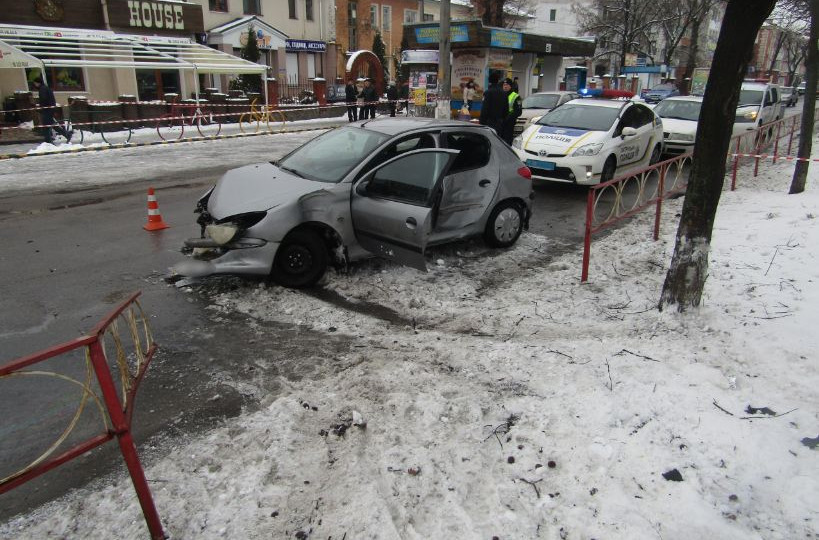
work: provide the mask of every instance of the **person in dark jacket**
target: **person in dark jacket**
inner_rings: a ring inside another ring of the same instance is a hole
[[[378,98],[375,89],[370,78],[364,81],[364,86],[358,97],[362,99],[363,103],[361,110],[360,119],[375,118],[376,102],[377,104]]]
[[[503,122],[503,126],[501,134],[501,138],[511,146],[514,136],[514,130],[517,118],[521,116],[522,112],[522,101],[515,87],[516,85],[510,78],[504,80],[502,87],[506,95],[508,104],[508,112],[506,117]]]
[[[489,88],[484,92],[482,105],[479,120],[480,124],[490,126],[500,135],[502,132],[503,122],[508,113],[508,101],[507,96],[499,84],[500,76],[497,71],[493,71],[489,77]]]
[[[389,85],[386,92],[389,106],[390,114],[391,117],[395,117],[398,97],[398,91],[394,81],[390,81]]]
[[[350,78],[345,87],[345,100],[347,105],[348,119],[351,122],[358,120],[358,112],[356,100],[358,94],[354,79]]]
[[[54,112],[56,105],[56,100],[53,92],[48,85],[44,83],[41,77],[37,77],[33,82],[34,88],[38,90],[39,104],[40,123],[42,127],[44,136],[44,142],[51,144],[53,143],[53,133],[52,128],[65,137],[69,143],[74,131],[69,132],[60,124],[55,122],[54,116]]]

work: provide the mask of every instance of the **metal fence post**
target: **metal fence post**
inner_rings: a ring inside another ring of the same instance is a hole
[[[665,189],[664,185],[666,172],[670,165],[663,165],[660,169],[660,175],[658,185],[658,198],[656,208],[653,238],[655,241],[659,239],[659,234],[662,206],[662,202],[665,197]]]
[[[594,208],[594,195],[596,191],[594,187],[590,187],[588,191],[585,228],[583,257],[582,268],[581,283],[585,283],[588,278],[588,274],[590,259],[591,230],[592,226]]]
[[[98,335],[96,340],[89,345],[89,355],[101,389],[108,413],[115,431],[121,451],[133,483],[148,527],[153,540],[165,540],[165,535],[145,475],[139,460],[134,442],[122,406],[118,397]]]

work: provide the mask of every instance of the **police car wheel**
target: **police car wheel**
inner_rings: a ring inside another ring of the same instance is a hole
[[[614,156],[610,156],[606,161],[603,167],[601,174],[601,183],[611,180],[614,176],[616,169],[616,160]]]
[[[661,149],[660,145],[656,145],[652,151],[650,158],[649,165],[657,164],[660,160],[661,154]]]
[[[497,248],[504,248],[512,246],[518,239],[522,231],[524,215],[521,209],[518,205],[511,201],[506,201],[498,204],[492,211],[487,222],[484,234],[484,240],[489,246]]]

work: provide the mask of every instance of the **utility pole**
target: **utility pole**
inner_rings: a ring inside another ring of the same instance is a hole
[[[450,104],[451,91],[450,56],[450,0],[441,0],[439,31],[440,29],[439,54],[438,93],[436,108],[436,118],[443,119],[451,119]]]

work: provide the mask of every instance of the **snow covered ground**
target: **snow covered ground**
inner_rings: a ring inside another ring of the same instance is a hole
[[[725,192],[719,208],[703,306],[688,313],[658,312],[656,306],[671,253],[681,199],[669,202],[660,242],[650,242],[652,212],[644,213],[614,233],[593,241],[589,283],[579,284],[581,249],[554,257],[550,238],[526,233],[512,250],[494,252],[477,242],[435,250],[428,274],[376,260],[355,265],[349,274],[329,273],[321,286],[338,300],[331,304],[307,293],[235,280],[230,288],[209,284],[177,293],[203,295],[215,315],[239,311],[259,320],[295,323],[308,330],[353,335],[359,344],[330,358],[316,357],[299,381],[282,380],[282,396],[269,399],[263,409],[228,421],[196,440],[180,441],[142,455],[159,512],[170,538],[461,539],[786,539],[819,537],[819,457],[813,439],[819,437],[819,408],[816,325],[819,320],[819,197],[817,165],[813,163],[806,194],[787,195],[793,164],[765,165],[758,179],[744,168],[737,192]],[[0,525],[0,538],[145,538],[149,535],[128,477],[124,472]],[[275,365],[276,356],[256,361]]]

